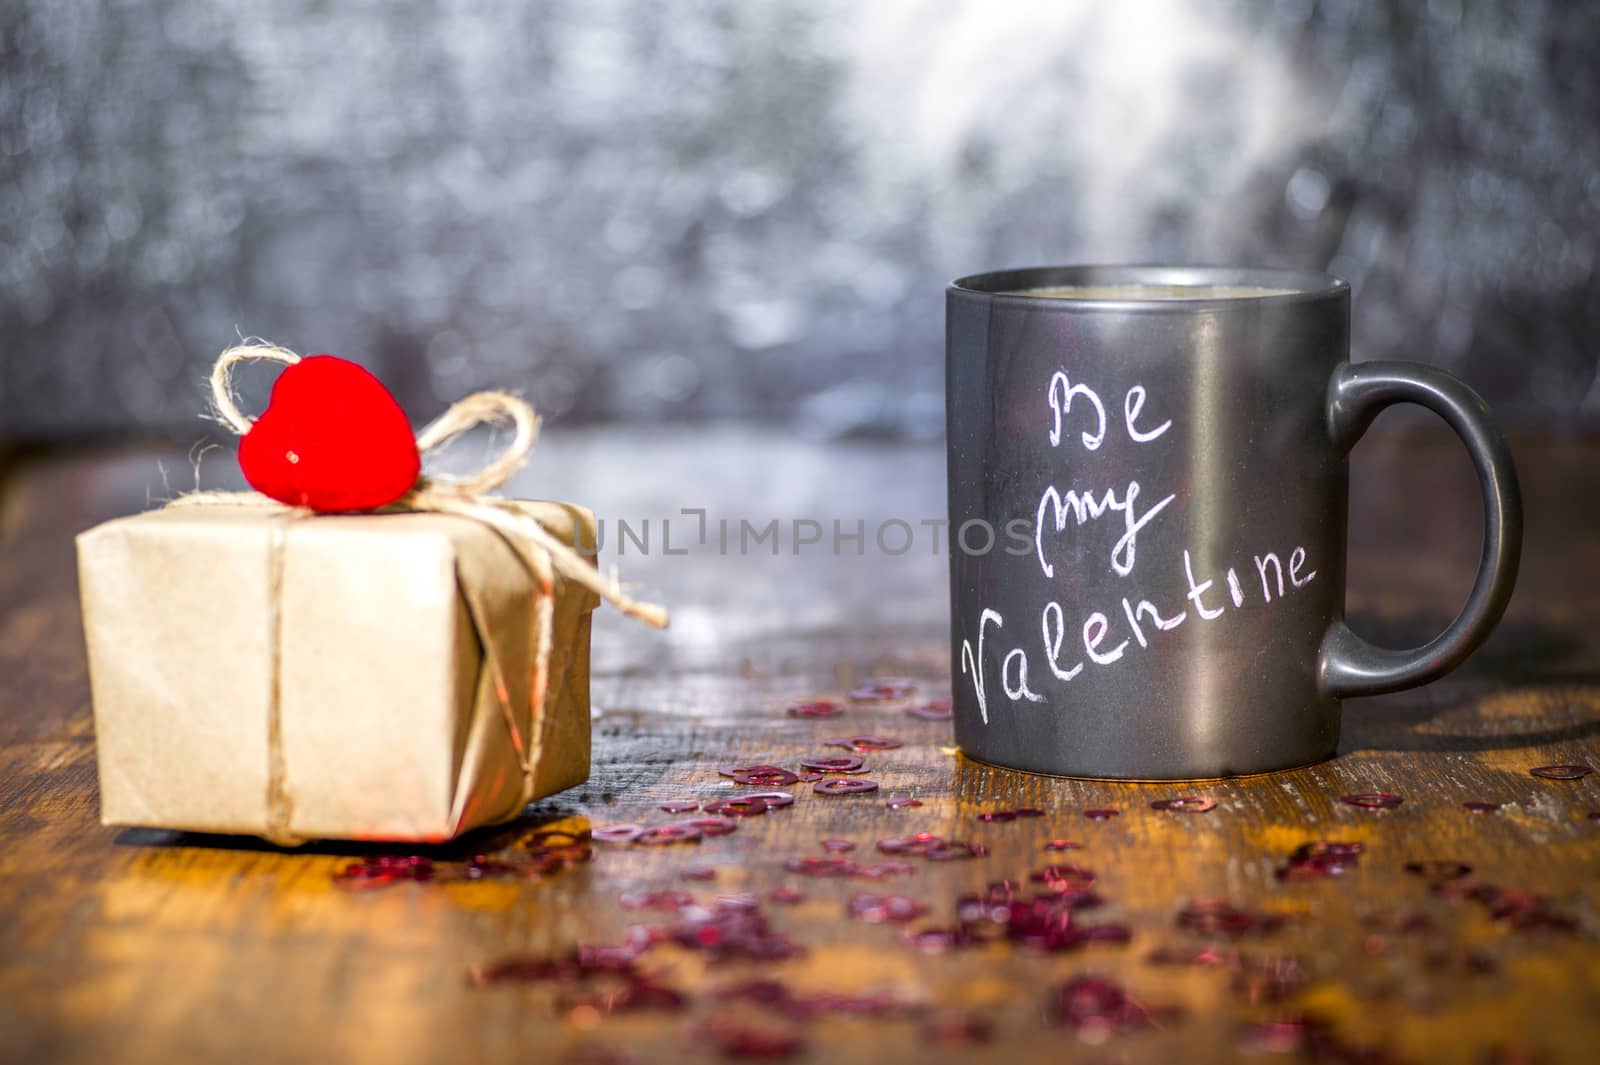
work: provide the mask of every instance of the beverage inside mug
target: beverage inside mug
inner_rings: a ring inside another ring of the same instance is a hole
[[[1014,270],[962,278],[947,289],[947,410],[955,728],[962,751],[979,760],[1045,773],[1136,779],[1196,779],[1284,769],[1328,758],[1336,750],[1340,698],[1423,684],[1456,666],[1480,644],[1503,612],[1514,582],[1521,540],[1520,502],[1510,454],[1480,397],[1447,373],[1415,362],[1349,362],[1349,287],[1335,278],[1297,271],[1208,267],[1088,266]],[[1343,623],[1348,452],[1381,409],[1399,402],[1416,402],[1438,413],[1459,435],[1475,464],[1486,502],[1483,560],[1466,605],[1440,636],[1421,648],[1396,651],[1368,644]]]
[[[1063,285],[1017,290],[1009,294],[1054,299],[1103,300],[1189,300],[1249,298],[1292,294],[1298,290],[1252,285],[1192,284],[1097,284]]]

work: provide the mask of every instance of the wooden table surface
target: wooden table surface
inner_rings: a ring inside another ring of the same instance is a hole
[[[663,635],[602,615],[594,639],[595,767],[589,784],[537,805],[522,824],[428,853],[445,870],[476,851],[521,847],[535,827],[671,822],[658,803],[730,795],[717,765],[798,762],[841,733],[896,737],[903,747],[867,756],[879,794],[823,798],[800,785],[793,806],[740,821],[734,834],[676,847],[595,846],[593,858],[539,878],[341,888],[334,875],[373,848],[332,844],[283,851],[252,840],[100,827],[90,706],[76,596],[71,534],[194,484],[182,449],[126,448],[13,462],[0,506],[0,1059],[33,1062],[489,1062],[714,1060],[742,1029],[802,1040],[795,1061],[958,1061],[974,1051],[1021,1061],[1207,1062],[1232,1060],[1589,1062],[1600,1060],[1599,775],[1568,781],[1536,779],[1532,766],[1600,762],[1600,536],[1600,438],[1515,435],[1529,518],[1522,578],[1507,620],[1471,664],[1423,690],[1349,703],[1339,757],[1283,775],[1183,787],[1044,779],[969,763],[951,748],[948,724],[908,717],[901,702],[855,705],[831,721],[786,716],[794,699],[843,696],[866,676],[910,676],[917,701],[948,693],[944,561],[936,556],[662,554],[659,519],[698,506],[717,518],[917,519],[942,515],[943,457],[937,445],[815,444],[774,433],[717,429],[673,432],[553,431],[515,493],[586,501],[608,518],[653,519],[653,553],[619,559],[627,576],[675,607],[674,629]],[[1382,425],[1358,451],[1353,476],[1350,614],[1358,632],[1400,646],[1430,637],[1460,604],[1478,553],[1480,516],[1469,465],[1441,429]],[[556,959],[580,944],[621,943],[632,924],[671,926],[696,916],[625,909],[624,895],[660,889],[756,895],[772,932],[804,951],[787,960],[716,960],[713,952],[662,944],[638,959],[652,984],[681,992],[680,1009],[618,997],[616,977],[474,987],[468,973],[511,954]],[[993,941],[932,953],[906,943],[906,929],[954,926],[956,898],[1005,879],[1027,896],[1032,872],[1064,862],[1092,870],[1103,905],[1080,916],[1132,935],[1044,954]],[[913,858],[909,875],[818,879],[785,869],[829,837],[853,840],[859,866],[883,861],[875,842],[920,832],[986,845],[987,855],[957,862]],[[1360,841],[1365,853],[1339,878],[1287,883],[1274,875],[1295,848],[1312,840]],[[1086,974],[1128,994],[1090,1011],[1132,1022],[1063,1024],[1052,1007],[1059,988]],[[1236,936],[1178,925],[1186,905],[1215,898],[1267,917]],[[858,893],[907,895],[929,909],[906,926],[847,915]],[[1472,874],[1435,891],[1407,862],[1466,862]],[[1373,790],[1405,796],[1399,809],[1369,813],[1337,798]],[[1185,793],[1215,797],[1210,813],[1155,811],[1150,802]],[[983,824],[980,811],[1039,807],[1040,817]],[[229,459],[213,453],[204,469],[226,487]],[[921,807],[889,810],[885,796],[916,796]],[[804,893],[794,904],[766,898],[783,885]],[[680,544],[696,519],[677,516],[672,536]],[[1109,821],[1082,816],[1096,806],[1121,811]],[[695,866],[715,870],[709,882],[683,879]],[[1475,815],[1464,801],[1505,804]],[[1046,852],[1055,837],[1082,849]]]

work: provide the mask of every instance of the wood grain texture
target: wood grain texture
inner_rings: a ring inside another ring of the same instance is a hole
[[[69,537],[97,520],[140,508],[189,472],[180,452],[127,451],[31,461],[10,475],[0,514],[0,1059],[22,1061],[580,1061],[606,1050],[638,1062],[705,1060],[710,1052],[692,1024],[718,1013],[807,1037],[806,1061],[960,1060],[967,1052],[926,1042],[916,1019],[788,1021],[748,1005],[717,1008],[710,991],[760,971],[803,989],[884,989],[918,1002],[979,1012],[995,1023],[986,1055],[1024,1061],[1228,1061],[1240,1056],[1245,1025],[1289,1013],[1320,1016],[1344,1044],[1370,1043],[1401,1061],[1493,1061],[1496,1047],[1553,1062],[1592,1062],[1600,1032],[1600,821],[1600,775],[1563,783],[1530,777],[1530,766],[1600,762],[1600,603],[1600,440],[1536,435],[1514,440],[1527,495],[1529,546],[1509,619],[1471,664],[1429,688],[1348,704],[1340,757],[1293,773],[1189,787],[1051,780],[974,764],[951,750],[947,724],[910,719],[897,705],[852,707],[842,719],[788,718],[782,707],[804,694],[841,696],[861,677],[889,672],[918,678],[921,696],[949,691],[942,558],[915,556],[661,554],[618,558],[626,575],[676,607],[675,629],[659,637],[612,617],[596,619],[596,766],[590,783],[531,809],[525,822],[435,853],[443,859],[505,844],[536,824],[670,821],[659,801],[730,794],[716,766],[821,755],[823,738],[859,732],[897,737],[905,747],[867,757],[879,795],[819,798],[800,785],[793,807],[741,822],[734,835],[679,848],[599,847],[593,861],[539,880],[342,889],[331,878],[364,847],[322,844],[288,852],[248,840],[99,827],[92,732]],[[603,515],[659,518],[691,505],[717,517],[932,518],[942,513],[942,455],[936,447],[819,446],[714,429],[658,439],[591,432],[553,434],[515,492],[589,502]],[[1395,645],[1420,642],[1449,619],[1469,583],[1481,526],[1470,468],[1442,431],[1381,428],[1358,452],[1353,477],[1350,615],[1358,632]],[[469,967],[509,953],[556,953],[581,942],[616,942],[630,924],[668,918],[623,910],[617,896],[636,887],[763,892],[789,883],[807,900],[767,912],[808,954],[758,970],[664,947],[646,958],[695,999],[690,1011],[603,1016],[563,1008],[550,987],[468,987]],[[995,944],[929,957],[902,944],[899,928],[846,917],[845,902],[857,890],[903,892],[929,904],[928,923],[950,924],[955,897],[1063,858],[1094,870],[1108,905],[1094,919],[1129,923],[1133,940],[1042,957]],[[1298,957],[1310,979],[1286,1003],[1249,1002],[1225,969],[1151,965],[1154,948],[1204,942],[1174,925],[1185,901],[1211,896],[1292,918],[1282,932],[1238,945],[1253,955]],[[805,879],[784,871],[783,860],[842,836],[870,855],[875,840],[920,830],[989,845],[986,858],[932,864],[887,881]],[[1184,1008],[1158,1028],[1090,1045],[1046,1016],[1047,988],[1081,972],[1110,975],[1147,1003]],[[1541,893],[1581,926],[1576,934],[1513,932],[1474,903],[1439,900],[1404,864],[1428,858],[1466,861],[1484,880]],[[1364,842],[1361,862],[1340,880],[1285,885],[1272,872],[1297,845],[1316,838]],[[1400,809],[1374,814],[1338,804],[1338,795],[1379,789],[1406,796]],[[1219,800],[1209,814],[1156,812],[1151,800],[1196,791]],[[1393,913],[1426,913],[1437,935],[1382,934],[1374,926]],[[976,813],[1022,804],[1047,810],[1042,819],[983,825]],[[1493,964],[1481,974],[1431,956],[1465,945]],[[679,879],[688,865],[717,866],[712,884]],[[1083,844],[1065,857],[1041,849],[1054,836]],[[887,810],[885,795],[917,796],[920,809]],[[1500,812],[1472,815],[1463,800],[1505,802]],[[1096,805],[1120,809],[1112,821],[1083,818]]]

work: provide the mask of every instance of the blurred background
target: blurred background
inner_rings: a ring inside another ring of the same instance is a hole
[[[474,387],[518,387],[548,415],[567,420],[755,419],[822,436],[933,437],[942,429],[942,284],[961,273],[1028,263],[1105,260],[1266,263],[1331,270],[1354,283],[1357,355],[1427,359],[1463,375],[1510,420],[1591,424],[1600,418],[1596,220],[1600,218],[1600,7],[1563,0],[1281,0],[1246,3],[892,0],[552,0],[518,3],[7,0],[0,24],[0,440],[29,442],[195,432],[207,366],[240,333],[362,360],[387,380],[419,423]]]

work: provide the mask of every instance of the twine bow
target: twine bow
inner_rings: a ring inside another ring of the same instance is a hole
[[[424,454],[439,449],[458,436],[478,426],[509,423],[515,429],[512,441],[499,455],[476,472],[462,477],[423,476],[412,490],[389,509],[403,511],[429,511],[463,514],[497,527],[535,574],[542,568],[530,556],[529,543],[543,550],[556,570],[602,597],[623,613],[660,629],[668,624],[668,613],[663,607],[634,600],[623,591],[615,571],[605,580],[585,558],[504,500],[486,495],[504,484],[527,463],[538,437],[539,421],[531,405],[519,397],[503,391],[483,391],[458,401],[416,435],[417,447]],[[255,420],[240,411],[232,396],[231,375],[233,367],[245,361],[269,361],[291,366],[301,360],[294,352],[269,344],[247,344],[226,349],[219,357],[210,376],[213,401],[218,417],[239,436],[247,433]],[[223,496],[230,502],[273,504],[256,493],[193,493],[179,498],[190,503],[212,502],[204,497]],[[484,507],[496,512],[486,515]]]
[[[509,425],[515,430],[508,446],[479,470],[462,476],[423,475],[412,489],[383,512],[430,512],[459,515],[491,528],[514,553],[538,585],[535,661],[530,718],[531,743],[519,727],[504,674],[490,640],[483,640],[485,662],[523,777],[522,806],[531,800],[534,791],[552,639],[555,573],[590,590],[623,613],[660,629],[668,626],[668,613],[663,607],[634,600],[623,591],[615,570],[603,578],[594,565],[513,502],[487,494],[500,487],[527,463],[537,439],[540,421],[527,401],[503,391],[485,391],[466,396],[421,430],[415,440],[422,454],[437,450],[466,431],[482,425]],[[281,646],[281,617],[270,617],[272,691],[269,698],[268,751],[267,838],[284,846],[303,842],[289,830],[292,808],[283,758],[279,681]],[[230,347],[219,356],[211,375],[212,400],[218,419],[242,437],[255,421],[238,408],[231,385],[232,368],[246,361],[269,361],[291,366],[301,360],[293,351],[261,342]],[[309,510],[283,505],[255,492],[193,492],[174,499],[167,506],[251,505],[278,508],[284,519],[274,529],[269,564],[272,610],[278,610],[288,523],[313,516]],[[468,597],[472,613],[482,621],[482,613]]]

